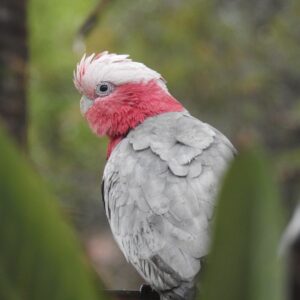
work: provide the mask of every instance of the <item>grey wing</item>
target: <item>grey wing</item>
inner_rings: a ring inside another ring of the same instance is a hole
[[[220,133],[210,126],[196,119],[185,113],[170,113],[147,120],[130,133],[126,139],[122,141],[114,152],[106,167],[104,175],[105,182],[104,191],[104,197],[106,204],[106,210],[114,236],[127,259],[132,263],[146,280],[159,290],[171,289],[178,286],[183,282],[192,281],[200,268],[200,258],[207,254],[209,243],[209,226],[213,211],[219,179],[233,155],[234,149],[230,142]]]

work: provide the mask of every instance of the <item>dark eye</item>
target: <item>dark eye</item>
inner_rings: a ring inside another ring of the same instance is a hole
[[[113,84],[109,82],[100,82],[96,87],[95,92],[97,96],[103,97],[109,95],[114,89],[115,88]]]
[[[106,84],[101,84],[99,88],[100,92],[106,92],[108,89],[108,85]]]

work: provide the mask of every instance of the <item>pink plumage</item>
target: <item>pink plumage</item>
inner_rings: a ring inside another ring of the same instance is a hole
[[[160,88],[155,82],[151,81],[147,83],[128,83],[116,88],[115,92],[104,99],[95,99],[95,104],[90,108],[86,114],[86,117],[93,131],[99,135],[107,135],[110,139],[108,155],[109,156],[114,147],[117,145],[116,141],[120,141],[128,132],[149,117],[168,112],[183,111],[183,106],[168,93]]]

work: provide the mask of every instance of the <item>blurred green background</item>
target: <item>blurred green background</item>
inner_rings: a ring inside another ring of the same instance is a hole
[[[108,286],[122,288],[135,287],[139,279],[124,261],[111,238],[101,202],[100,190],[102,173],[106,155],[106,139],[100,139],[92,134],[79,112],[79,95],[73,87],[72,74],[76,64],[84,53],[107,51],[130,54],[131,58],[142,62],[161,73],[168,83],[169,90],[194,115],[220,129],[237,145],[255,137],[267,148],[270,160],[274,163],[276,177],[288,207],[292,209],[300,194],[300,22],[300,1],[292,0],[139,0],[134,1],[116,0],[98,2],[94,0],[29,0],[28,5],[28,21],[30,57],[29,62],[28,103],[28,152],[34,166],[55,192],[81,239],[90,258]],[[85,22],[92,13],[98,22]],[[91,25],[89,30],[81,30],[82,24]],[[122,269],[131,272],[129,276],[124,276]]]

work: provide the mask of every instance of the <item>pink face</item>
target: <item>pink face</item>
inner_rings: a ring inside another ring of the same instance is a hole
[[[112,141],[126,136],[127,132],[145,120],[145,118],[166,112],[179,111],[183,110],[182,105],[173,98],[167,90],[165,83],[160,74],[140,63],[135,62],[128,58],[128,55],[120,55],[104,52],[98,55],[83,56],[74,74],[74,82],[76,87],[82,95],[80,103],[81,112],[87,120],[92,130],[98,135],[108,135]]]
[[[180,111],[183,109],[181,104],[178,102],[164,89],[154,80],[144,83],[128,83],[117,86],[109,82],[100,82],[95,88],[93,95],[90,90],[89,97],[84,95],[81,100],[81,110],[93,131],[98,135],[107,135],[111,137],[123,136],[127,134],[128,130],[135,127],[147,117],[156,115],[160,113],[172,111]]]

